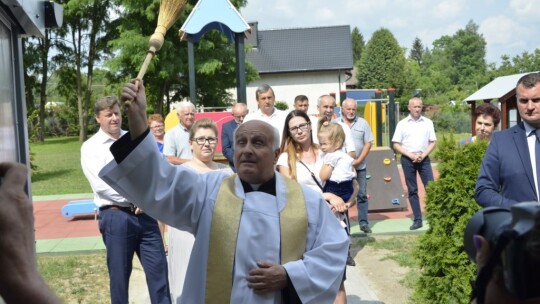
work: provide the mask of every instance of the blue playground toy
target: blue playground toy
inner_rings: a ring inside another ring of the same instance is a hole
[[[94,219],[97,220],[98,210],[99,210],[93,200],[74,200],[76,201],[71,201],[64,205],[61,210],[62,216],[69,219],[75,216],[91,214],[94,214]]]

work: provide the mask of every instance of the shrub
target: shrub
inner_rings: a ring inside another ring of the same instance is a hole
[[[448,137],[444,136],[438,145],[437,156],[440,160],[438,167],[439,173],[439,179],[429,184],[426,190],[426,217],[429,222],[429,229],[420,239],[415,250],[415,255],[418,259],[421,269],[421,274],[412,298],[415,303],[470,303],[471,284],[474,280],[476,269],[464,250],[463,241],[464,230],[468,221],[473,214],[480,209],[474,199],[475,185],[483,156],[487,147],[487,143],[482,141],[460,146],[455,141],[453,136]]]
[[[283,101],[276,101],[274,104],[275,108],[279,109],[280,110],[288,110],[288,108],[289,108],[287,103]]]

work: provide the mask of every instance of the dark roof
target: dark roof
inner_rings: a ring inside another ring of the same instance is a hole
[[[256,24],[246,43],[252,44],[253,49],[245,55],[256,67],[259,73],[271,73],[290,72],[336,70],[349,70],[353,68],[353,61],[350,25],[321,27],[266,30],[257,30]]]

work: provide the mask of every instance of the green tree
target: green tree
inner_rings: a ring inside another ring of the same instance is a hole
[[[415,39],[413,43],[409,54],[409,58],[417,62],[419,64],[417,65],[422,65],[423,60],[424,48],[424,47],[421,41],[418,37],[415,37]]]
[[[443,137],[438,146],[438,151],[436,156],[439,160],[439,177],[437,181],[429,183],[426,190],[426,217],[429,222],[429,230],[421,236],[415,252],[419,262],[421,271],[412,299],[413,303],[470,303],[471,285],[475,277],[476,269],[464,250],[463,237],[466,225],[473,214],[480,209],[474,199],[475,183],[487,145],[486,141],[479,141],[465,145],[457,145],[455,139]]]
[[[163,100],[167,103],[178,100],[189,95],[187,43],[179,40],[178,31],[197,1],[189,0],[185,10],[178,20],[166,34],[164,45],[152,61],[145,76],[144,81],[151,110],[155,112],[162,112],[164,107]],[[231,100],[228,89],[234,87],[236,83],[234,43],[230,41],[220,32],[213,30],[206,33],[199,42],[195,44],[196,86],[197,103],[207,106],[217,106],[230,104]],[[124,10],[121,12],[120,37],[109,42],[114,49],[116,56],[106,64],[112,71],[111,76],[120,81],[135,77],[144,59],[148,45],[148,39],[155,29],[160,0],[122,0]],[[247,73],[246,77],[248,82],[255,79],[257,74],[252,64],[246,62]],[[238,8],[246,4],[245,0],[230,1]]]
[[[421,74],[418,85],[422,90],[422,95],[431,103],[445,104],[451,100],[462,100],[474,92],[491,80],[487,73],[488,67],[485,61],[485,52],[486,42],[482,35],[478,33],[478,27],[474,22],[470,21],[464,29],[460,29],[452,36],[445,35],[434,41],[432,50],[426,49],[423,54],[422,59]]]
[[[411,59],[407,59],[406,61],[404,73],[407,77],[405,77],[402,86],[403,86],[402,91],[402,95],[398,100],[403,103],[408,104],[408,100],[412,97],[414,92],[418,87],[420,80],[420,72],[421,68],[417,61]]]
[[[111,0],[69,0],[64,2],[64,26],[61,33],[64,37],[63,42],[60,46],[61,52],[55,57],[62,65],[60,79],[73,79],[74,81],[65,85],[71,84],[72,91],[76,97],[79,123],[79,141],[86,141],[88,134],[89,109],[91,105],[94,66],[97,62],[101,62],[110,51],[108,41],[117,36],[116,28],[118,19],[112,20],[117,13],[116,8]]]
[[[459,30],[452,36],[443,36],[434,42],[434,49],[440,50],[443,56],[448,60],[447,73],[453,85],[459,85],[466,89],[470,89],[474,90],[479,89],[477,79],[479,75],[486,75],[487,65],[485,61],[486,49],[486,42],[482,34],[478,33],[478,26],[473,21],[469,21],[465,28]]]
[[[520,55],[515,56],[513,59],[514,66],[515,66],[519,73],[523,73],[536,71],[540,70],[540,49],[536,48],[533,53],[529,53],[525,51]]]
[[[58,47],[57,42],[57,36],[58,30],[46,29],[42,38],[35,38],[32,37],[23,39],[23,57],[24,63],[25,95],[27,99],[27,114],[29,118],[31,138],[40,141],[44,141],[45,137],[46,112],[45,107],[48,101],[48,94],[47,90],[49,78],[55,70],[57,66],[54,60],[51,60],[51,52]],[[39,106],[36,110],[35,103],[36,96],[38,96],[39,102]]]
[[[365,44],[365,42],[362,34],[359,30],[358,27],[354,27],[351,36],[353,52],[353,62],[356,63],[361,57]]]
[[[386,88],[393,87],[397,89],[396,96],[401,95],[403,88],[405,66],[406,62],[405,58],[404,51],[399,45],[396,39],[388,29],[382,28],[373,33],[364,50],[361,58],[357,65],[358,72],[357,73],[358,84],[360,88]]]

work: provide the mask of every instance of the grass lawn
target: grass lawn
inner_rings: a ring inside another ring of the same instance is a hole
[[[403,235],[397,236],[387,239],[378,240],[367,244],[377,249],[385,249],[390,251],[391,253],[381,258],[384,259],[388,259],[396,261],[400,266],[410,268],[404,279],[399,283],[413,290],[419,277],[419,264],[413,255],[413,251],[418,242],[418,234],[412,234],[410,235]]]
[[[44,143],[30,143],[30,149],[33,155],[33,164],[38,167],[32,176],[32,195],[38,195],[72,194],[79,193],[92,193],[91,188],[84,175],[80,163],[80,148],[82,144],[78,141],[78,137],[62,137],[46,139]]]
[[[96,254],[65,256],[38,256],[38,267],[40,272],[49,286],[60,298],[65,303],[108,303],[110,298],[108,273],[105,260],[105,251]],[[371,247],[377,250],[385,250],[385,254],[381,254],[380,260],[390,259],[394,260],[400,265],[409,269],[408,273],[400,283],[407,287],[412,289],[418,277],[419,267],[413,256],[413,249],[419,239],[417,234],[389,236],[375,236],[367,238],[355,238],[353,246],[364,246]],[[134,267],[141,267],[136,266],[137,262],[135,257]]]
[[[49,286],[64,303],[108,303],[110,300],[108,272],[105,260],[105,252],[101,253],[86,255],[62,256],[38,256],[38,267],[40,272]]]

